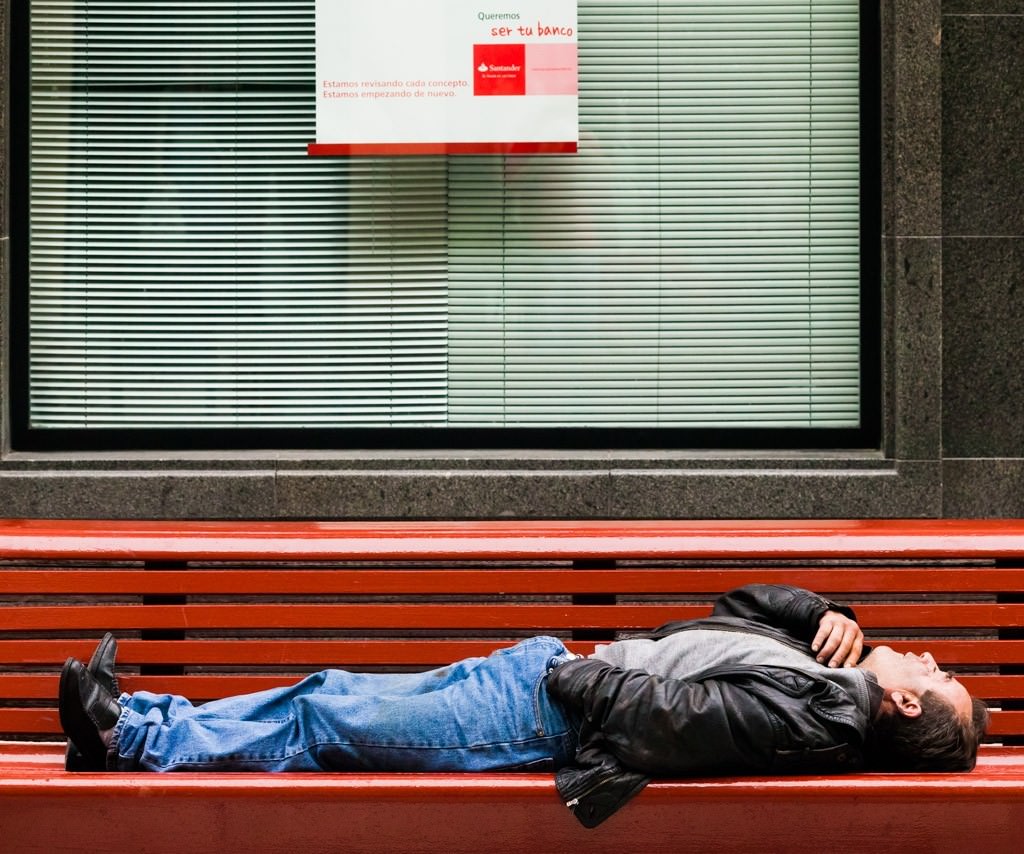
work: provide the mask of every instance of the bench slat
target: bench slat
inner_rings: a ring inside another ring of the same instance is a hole
[[[378,560],[512,560],[524,558],[563,559],[726,558],[778,559],[822,557],[877,558],[1024,558],[1024,520],[825,520],[501,522],[221,522],[73,520],[0,520],[0,554],[12,559],[131,560],[262,560],[280,558],[315,560],[349,559]]]
[[[754,582],[788,584],[811,588],[826,594],[909,593],[913,594],[963,592],[965,571],[970,573],[970,590],[975,593],[1024,592],[1024,568],[978,567],[882,567],[836,569],[764,568],[756,569],[666,568],[598,570],[544,569],[465,571],[456,568],[391,570],[377,569],[193,569],[188,571],[67,569],[63,570],[10,570],[0,571],[0,595],[120,595],[128,594],[183,595],[195,594],[222,595],[282,595],[549,594],[604,593],[716,595],[722,591]]]
[[[16,732],[42,735],[59,734],[61,730],[57,708],[0,708],[0,730],[7,732]],[[1011,711],[991,710],[991,724],[988,732],[989,736],[1014,735],[1024,730],[1024,711]]]
[[[241,675],[196,674],[183,676],[144,676],[122,675],[120,679],[121,689],[130,692],[144,690],[159,693],[177,693],[194,700],[205,700],[285,686],[297,680],[298,676],[268,675]],[[51,700],[56,696],[59,676],[52,674],[0,674],[0,698]],[[989,700],[1024,698],[1024,675],[1002,676],[964,676],[957,677],[973,695]]]
[[[2,631],[55,630],[120,630],[140,628],[167,629],[391,629],[570,629],[575,628],[643,630],[673,620],[694,619],[708,614],[707,605],[646,605],[432,604],[242,604],[13,606],[1,609]],[[1024,604],[936,603],[865,604],[857,606],[858,616],[864,628],[910,628],[914,627],[981,628],[993,626],[1024,627]]]
[[[330,665],[341,662],[371,665],[411,665],[445,663],[476,655],[486,655],[500,646],[515,643],[515,638],[490,638],[475,640],[446,640],[430,638],[364,640],[344,638],[325,640],[249,638],[227,639],[140,640],[124,638],[119,641],[118,661],[126,665],[148,664],[251,665],[254,660],[272,665]],[[944,665],[993,665],[1024,664],[1024,640],[1008,640],[917,638],[911,640],[879,636],[867,638],[869,643],[889,645],[899,652],[930,652]],[[85,660],[95,647],[98,635],[86,639],[0,640],[0,663],[10,665],[61,664],[69,654]],[[588,654],[594,650],[594,643],[570,641],[573,651]]]
[[[139,664],[252,665],[254,661],[273,666],[405,665],[424,666],[445,664],[471,656],[486,655],[501,646],[514,644],[514,639],[447,640],[427,639],[401,640],[298,640],[236,639],[136,640],[127,638],[119,640],[118,661],[125,666]],[[0,641],[0,664],[60,666],[69,654],[86,661],[96,644],[98,637],[87,640],[18,640]],[[580,652],[592,652],[593,645],[573,643],[573,648]],[[1020,658],[1024,662],[1024,641]]]
[[[273,666],[375,666],[400,665],[419,666],[442,665],[467,657],[487,654],[500,646],[513,644],[516,639],[443,640],[424,638],[400,640],[378,639],[374,640],[228,639],[140,640],[125,637],[119,641],[118,661],[124,665],[152,664],[173,665],[177,664],[243,666],[258,662]],[[899,652],[930,651],[943,666],[985,666],[1024,664],[1024,640],[986,640],[968,639],[948,640],[928,638],[905,640],[878,637],[869,639],[870,643],[890,645]],[[70,655],[86,660],[95,646],[98,635],[89,639],[0,640],[0,665],[40,665],[59,666]],[[568,644],[577,653],[588,654],[594,650],[594,643],[572,641]]]
[[[827,815],[827,834],[849,852],[871,851],[877,846],[880,827],[909,852],[1019,854],[1024,778],[1014,756],[988,749],[975,775],[855,774],[842,777],[736,778],[656,781],[628,805],[622,817],[593,832],[578,826],[559,801],[551,774],[210,774],[206,773],[77,775],[61,773],[62,747],[58,746],[0,770],[0,797],[5,807],[5,843],[20,854],[45,854],[68,850],[75,840],[107,840],[115,824],[118,838],[143,841],[146,854],[313,851],[335,848],[353,854],[400,852],[459,854],[520,854],[524,852],[608,854],[677,854],[682,850],[736,854],[754,851],[819,854],[823,836],[807,828]]]

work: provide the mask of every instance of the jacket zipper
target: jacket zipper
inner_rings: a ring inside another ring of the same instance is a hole
[[[581,799],[585,798],[603,786],[606,781],[603,780],[591,786],[568,801],[564,804],[570,809],[572,809],[580,804]]]

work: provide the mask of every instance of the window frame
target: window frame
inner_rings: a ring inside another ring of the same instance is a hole
[[[861,424],[856,428],[536,427],[429,427],[353,428],[332,427],[202,428],[34,428],[29,425],[30,374],[29,319],[30,89],[30,3],[12,4],[10,53],[11,107],[10,157],[9,355],[9,408],[12,449],[19,451],[54,452],[130,450],[174,451],[195,449],[229,451],[275,448],[301,448],[313,450],[566,450],[784,450],[840,448],[879,449],[882,436],[882,362],[881,68],[881,29],[878,5],[860,0],[860,272],[860,382]]]

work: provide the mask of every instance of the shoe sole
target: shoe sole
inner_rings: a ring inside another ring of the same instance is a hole
[[[69,656],[62,669],[59,682],[58,709],[60,723],[63,731],[68,736],[69,748],[74,747],[78,752],[78,757],[71,762],[71,767],[66,763],[67,770],[104,770],[105,766],[106,747],[95,730],[80,728],[78,719],[74,721],[65,716],[65,710],[72,701],[87,718],[83,708],[77,678],[72,675],[71,666],[75,659]],[[81,744],[87,745],[88,751],[82,751]],[[93,755],[94,759],[87,758],[87,754]]]
[[[116,675],[112,674],[108,684],[105,674],[99,674],[100,665],[108,650],[113,646],[116,654],[116,639],[111,632],[106,632],[94,650],[87,665],[87,669],[116,698],[120,693]],[[79,771],[88,770],[88,766],[84,758],[72,741],[68,738],[65,754],[65,769],[69,771]]]

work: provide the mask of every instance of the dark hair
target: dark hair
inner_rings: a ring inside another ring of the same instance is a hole
[[[978,748],[988,726],[989,716],[985,703],[972,697],[972,713],[969,719],[961,717],[950,703],[934,692],[926,691],[920,699],[922,713],[913,719],[894,712],[884,715],[873,723],[867,750],[867,764],[872,769],[890,771],[942,772],[969,771],[975,767]]]

